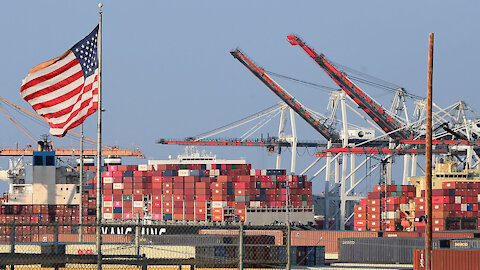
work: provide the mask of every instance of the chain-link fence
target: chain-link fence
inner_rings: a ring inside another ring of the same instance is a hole
[[[268,226],[254,227],[241,224],[230,225],[220,224],[213,225],[185,224],[175,224],[105,223],[100,226],[93,224],[22,224],[13,222],[0,224],[0,268],[72,268],[122,268],[149,269],[170,267],[211,268],[284,268],[289,269],[294,265],[323,264],[324,250],[320,248],[290,247],[290,228],[286,226]],[[97,228],[100,228],[101,242],[100,252],[97,252]]]

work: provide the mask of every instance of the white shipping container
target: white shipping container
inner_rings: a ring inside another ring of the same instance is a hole
[[[143,207],[143,201],[134,201],[133,206],[133,207],[140,208],[138,207]]]
[[[103,204],[104,207],[113,207],[113,201],[104,201]]]
[[[178,170],[178,176],[190,176],[190,170]]]
[[[113,213],[104,213],[104,219],[113,219]]]
[[[250,207],[260,207],[260,201],[251,201],[250,203]]]
[[[123,189],[124,187],[123,183],[113,183],[113,189]]]
[[[266,169],[262,169],[261,171],[261,175],[264,176],[266,175],[266,171],[268,171]]]
[[[467,204],[461,204],[461,211],[467,211]]]
[[[256,175],[255,170],[256,169],[251,169],[250,172],[250,176],[255,176]]]
[[[396,211],[389,211],[382,213],[382,218],[387,219],[399,219],[400,217],[400,213]]]
[[[226,206],[227,206],[227,202],[225,201],[214,201],[210,202],[212,203],[212,208],[222,208]]]
[[[410,205],[407,203],[405,204],[400,204],[400,210],[402,211],[406,211],[410,209]]]
[[[459,196],[455,196],[455,203],[457,204],[461,204],[461,198],[463,197]],[[478,195],[479,201],[480,203],[480,195]]]
[[[106,183],[104,184],[109,183],[113,183],[114,182],[114,178],[112,177],[103,177],[103,183]]]
[[[138,167],[138,171],[148,171],[148,164],[139,164]]]

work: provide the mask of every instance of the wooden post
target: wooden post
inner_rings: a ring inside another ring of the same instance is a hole
[[[425,177],[426,185],[426,213],[427,217],[426,232],[426,270],[432,270],[432,201],[432,93],[433,71],[433,50],[434,34],[430,32],[429,37],[428,66],[427,99],[427,110],[426,133],[426,173]]]

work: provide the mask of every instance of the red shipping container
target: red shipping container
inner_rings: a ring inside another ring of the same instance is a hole
[[[200,180],[199,177],[195,176],[185,176],[184,178],[184,182],[187,183],[191,183],[198,182]]]
[[[210,200],[210,196],[208,195],[197,194],[196,197],[195,195],[197,201],[206,201]]]
[[[368,207],[367,212],[368,213],[377,213],[377,214],[381,213],[381,212],[383,208],[378,206],[370,206],[372,207]]]
[[[184,183],[182,182],[175,182],[173,183],[173,187],[174,191],[176,189],[183,189],[184,187]]]
[[[206,189],[196,189],[195,192],[195,194],[200,195],[210,195],[210,190]]]
[[[357,226],[365,226],[367,225],[367,221],[364,219],[362,220],[354,220],[354,225]]]
[[[370,206],[376,206],[382,204],[382,201],[384,200],[380,199],[367,199],[368,203],[366,203]]]

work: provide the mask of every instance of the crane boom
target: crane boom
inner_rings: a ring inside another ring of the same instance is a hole
[[[238,49],[237,49],[230,52],[234,58],[235,58],[239,61],[246,67],[275,94],[301,117],[311,126],[324,137],[328,140],[331,140],[332,142],[339,141],[340,137],[338,133],[332,128],[323,124],[321,120],[318,119],[309,113],[303,105],[296,101],[294,97],[291,95],[277,83],[266,74],[264,70],[256,65]]]
[[[29,147],[25,149],[14,148],[8,149],[10,148],[0,148],[0,156],[32,156],[35,149]],[[102,154],[105,155],[129,156],[135,156],[138,158],[143,158],[143,153],[139,150],[129,151],[131,150],[117,149],[113,148],[111,149],[102,150]],[[59,148],[54,150],[56,156],[80,156],[80,150],[72,149]],[[87,149],[83,151],[85,156],[92,156],[96,155],[97,151],[92,149]]]
[[[384,132],[388,133],[390,137],[397,140],[402,139],[404,140],[413,138],[412,137],[409,131],[404,129],[399,121],[391,117],[383,107],[370,97],[350,80],[346,75],[338,70],[325,58],[324,54],[318,54],[311,48],[304,43],[301,39],[294,35],[287,36],[288,42],[293,46],[298,45],[328,74],[347,94],[359,107],[366,112]]]

